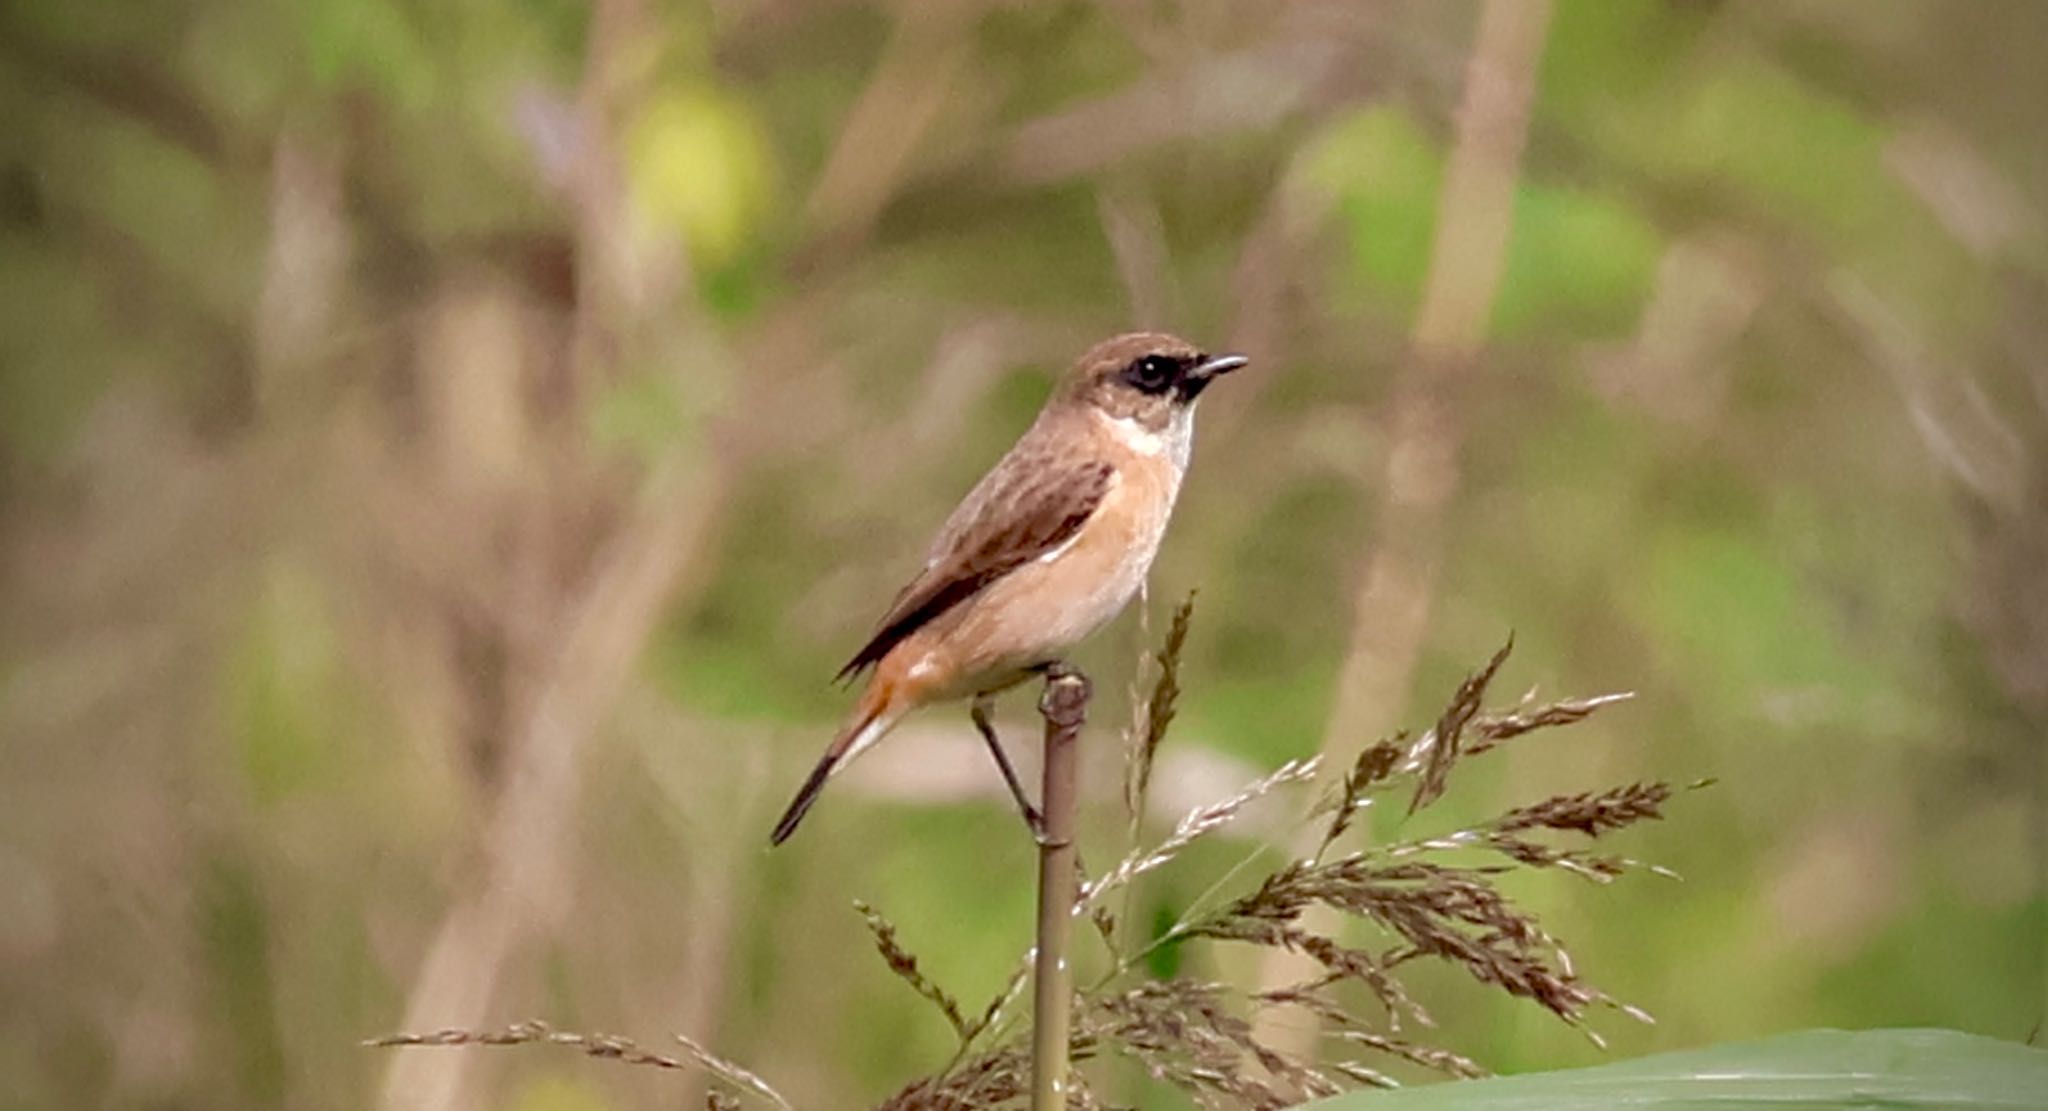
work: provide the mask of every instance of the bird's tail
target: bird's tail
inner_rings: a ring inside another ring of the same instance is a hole
[[[815,802],[831,776],[873,745],[895,725],[903,711],[892,706],[885,692],[878,683],[863,700],[858,712],[829,745],[776,825],[771,835],[771,845],[779,845],[790,837]]]

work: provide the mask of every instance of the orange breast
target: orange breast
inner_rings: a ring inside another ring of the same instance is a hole
[[[1074,645],[1116,616],[1141,586],[1159,546],[1178,491],[1180,470],[1169,457],[1132,452],[1121,444],[1111,444],[1117,463],[1116,479],[1100,507],[1066,545],[1006,575],[910,637],[892,651],[881,669],[923,703],[1005,688],[1025,677],[1031,668],[1062,658]]]

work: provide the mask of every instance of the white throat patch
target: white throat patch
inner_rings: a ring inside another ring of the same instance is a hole
[[[1098,411],[1097,417],[1121,443],[1139,454],[1170,459],[1177,469],[1185,469],[1191,454],[1194,406],[1190,404],[1175,410],[1171,421],[1165,430],[1153,431],[1130,417],[1113,417]]]

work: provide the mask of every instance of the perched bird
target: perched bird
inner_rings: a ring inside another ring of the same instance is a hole
[[[993,695],[1058,665],[1066,651],[1118,614],[1139,589],[1158,550],[1189,459],[1197,400],[1216,377],[1247,365],[1243,355],[1209,355],[1168,334],[1138,333],[1113,337],[1088,350],[1063,378],[1031,427],[950,515],[930,549],[923,569],[898,595],[871,637],[840,672],[841,679],[872,669],[856,707],[773,830],[772,844],[789,838],[833,773],[884,737],[911,710],[938,701],[970,698],[972,718],[1035,834],[1043,832],[988,720]]]

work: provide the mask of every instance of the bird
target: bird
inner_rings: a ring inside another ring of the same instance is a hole
[[[1210,355],[1171,334],[1140,332],[1114,336],[1086,350],[1058,382],[1034,422],[953,511],[930,546],[923,567],[896,596],[868,639],[839,672],[841,681],[867,675],[855,706],[771,832],[771,846],[788,840],[834,774],[886,736],[906,715],[923,706],[962,699],[1034,835],[1043,843],[1042,820],[1017,779],[988,718],[994,696],[1030,678],[1063,670],[1065,653],[1118,614],[1142,586],[1161,543],[1189,462],[1196,405],[1213,381],[1250,363],[1243,354]]]

